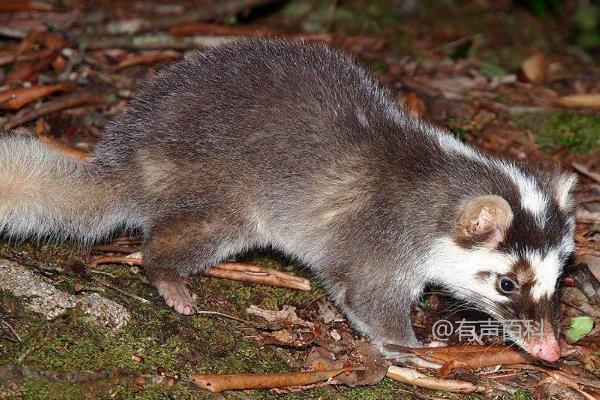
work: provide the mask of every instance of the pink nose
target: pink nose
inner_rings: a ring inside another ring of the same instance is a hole
[[[532,348],[530,352],[533,355],[541,359],[546,361],[553,362],[557,361],[560,357],[560,348],[558,343],[555,338],[546,338],[539,343],[536,343]]]

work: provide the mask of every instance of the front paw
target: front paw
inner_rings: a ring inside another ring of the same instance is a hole
[[[183,282],[179,281],[165,280],[159,280],[154,283],[160,293],[163,297],[167,305],[172,308],[177,312],[184,315],[193,315],[196,311],[196,306],[192,295]]]

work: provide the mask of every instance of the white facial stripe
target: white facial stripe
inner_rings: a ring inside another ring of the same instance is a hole
[[[522,208],[530,212],[535,218],[537,224],[542,228],[544,227],[546,219],[546,212],[549,202],[547,197],[540,189],[536,181],[531,177],[527,176],[519,169],[514,164],[503,161],[496,160],[494,164],[501,168],[511,179],[515,184],[519,191]]]
[[[535,282],[531,289],[531,293],[533,301],[538,301],[545,296],[550,297],[554,292],[556,283],[562,269],[563,260],[560,251],[557,249],[552,249],[544,258],[539,251],[527,251],[525,257],[527,261],[533,270],[535,278]]]
[[[427,130],[428,133],[435,135],[439,144],[442,149],[460,154],[499,170],[509,177],[518,189],[522,208],[532,214],[539,227],[543,229],[547,217],[546,212],[549,202],[548,197],[541,190],[534,178],[526,175],[516,164],[501,160],[493,159],[486,157],[472,147],[466,145],[454,137],[444,132],[438,131]]]
[[[468,300],[476,302],[471,292],[480,294],[491,300],[499,302],[506,302],[507,298],[498,293],[493,282],[483,282],[475,276],[479,272],[488,271],[498,274],[504,274],[510,271],[513,264],[519,259],[515,256],[488,249],[465,249],[459,246],[449,237],[443,237],[435,240],[431,250],[431,255],[426,262],[428,268],[426,269],[431,275],[429,279],[453,289],[460,288],[465,289],[461,294],[460,289],[456,294]]]

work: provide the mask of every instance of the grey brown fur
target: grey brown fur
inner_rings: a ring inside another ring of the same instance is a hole
[[[409,117],[354,61],[323,46],[281,41],[242,41],[231,45],[199,53],[160,71],[138,93],[124,113],[108,129],[89,162],[67,160],[29,138],[13,135],[0,139],[0,228],[17,237],[35,234],[74,237],[91,241],[103,238],[122,225],[141,228],[144,236],[144,257],[147,273],[164,295],[188,301],[179,281],[246,249],[271,246],[301,261],[313,270],[354,324],[378,343],[391,341],[410,346],[418,345],[409,318],[411,306],[428,282],[445,282],[431,265],[433,241],[443,236],[454,237],[461,248],[470,249],[485,241],[485,235],[459,241],[460,204],[478,196],[501,195],[514,211],[514,217],[497,248],[521,254],[526,249],[548,250],[569,234],[570,209],[561,209],[552,195],[557,175],[519,166],[521,172],[535,181],[550,198],[547,222],[543,230],[521,208],[518,187],[494,166],[460,151],[448,151],[439,138],[449,134]],[[26,183],[24,169],[51,168],[39,192]],[[517,317],[522,308],[498,307],[506,318]],[[469,296],[468,288],[450,287],[454,291]],[[15,196],[31,196],[21,204]]]

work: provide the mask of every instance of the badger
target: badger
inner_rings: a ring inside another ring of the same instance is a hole
[[[370,337],[383,351],[388,341],[410,347],[421,346],[411,326],[410,310],[428,284],[439,285],[500,321],[531,320],[543,327],[543,335],[510,338],[530,354],[542,360],[555,361],[560,358],[558,300],[560,275],[574,249],[574,174],[544,170],[481,153],[443,129],[413,117],[353,59],[324,45],[268,39],[243,40],[197,53],[171,65],[149,79],[118,118],[109,125],[89,160],[75,160],[50,148],[32,136],[13,131],[0,135],[0,229],[6,237],[74,240],[84,244],[104,240],[122,229],[141,231],[145,273],[169,306],[183,315],[194,314],[196,305],[183,279],[252,248],[273,248],[308,266],[357,330]]]

